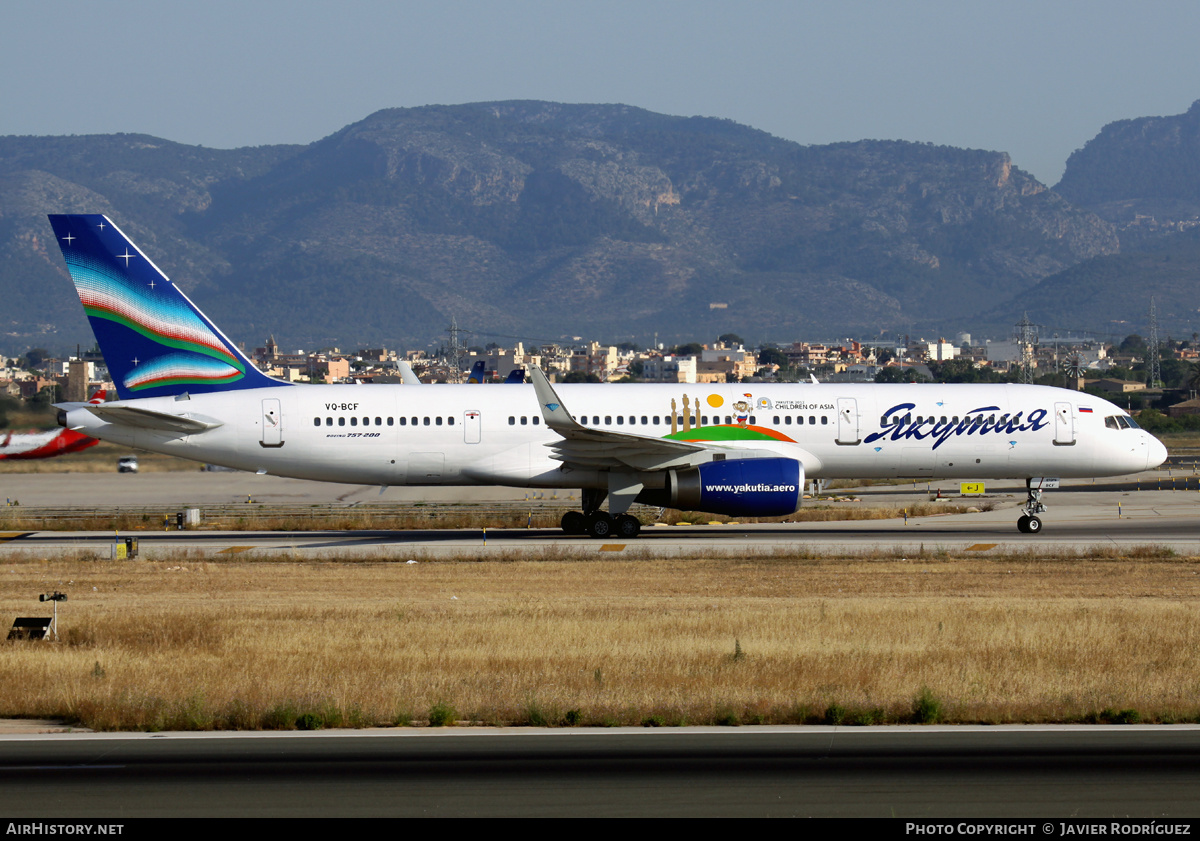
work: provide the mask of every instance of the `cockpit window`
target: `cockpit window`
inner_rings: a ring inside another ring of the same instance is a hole
[[[1111,429],[1141,429],[1131,416],[1105,416],[1105,427]]]

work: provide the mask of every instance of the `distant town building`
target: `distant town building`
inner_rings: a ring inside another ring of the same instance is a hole
[[[1145,382],[1106,378],[1102,379],[1085,381],[1086,388],[1093,388],[1106,393],[1117,394],[1123,394],[1146,390]]]
[[[643,365],[641,379],[647,382],[666,383],[697,383],[697,359],[691,356],[681,357],[671,355],[659,356],[654,356],[643,361]]]

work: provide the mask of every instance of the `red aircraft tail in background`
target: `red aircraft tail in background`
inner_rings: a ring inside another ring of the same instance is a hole
[[[25,433],[0,432],[0,460],[27,460],[47,458],[77,452],[97,444],[97,440],[77,432],[65,429]],[[101,390],[94,394],[88,402],[94,404],[104,403],[107,391]]]

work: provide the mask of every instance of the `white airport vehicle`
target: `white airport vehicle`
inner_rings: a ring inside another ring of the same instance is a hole
[[[581,490],[582,508],[562,517],[565,532],[636,537],[641,523],[627,513],[633,502],[739,516],[781,516],[799,509],[806,479],[863,478],[962,479],[1024,478],[1029,494],[1017,527],[1028,534],[1041,531],[1045,478],[1099,477],[1141,472],[1165,461],[1166,449],[1118,406],[1086,394],[1048,387],[1005,384],[577,384],[553,386],[538,368],[521,387],[308,385],[286,383],[264,376],[110,220],[101,215],[54,215],[49,219],[117,389],[119,400],[99,405],[60,403],[59,424],[97,439],[258,473],[337,482],[390,485],[494,485]]]

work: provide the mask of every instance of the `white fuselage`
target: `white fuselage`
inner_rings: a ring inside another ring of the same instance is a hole
[[[1110,402],[1076,392],[1037,386],[947,384],[828,384],[584,384],[556,386],[563,405],[583,426],[651,438],[697,436],[735,458],[738,449],[773,453],[800,461],[808,478],[966,478],[1093,477],[1137,472],[1163,462],[1166,450],[1151,435],[1126,423],[1106,425],[1105,418],[1129,416]],[[606,487],[605,470],[571,470],[552,458],[550,447],[560,436],[546,426],[532,385],[444,386],[303,385],[124,401],[107,406],[134,406],[221,424],[199,433],[168,432],[107,423],[80,406],[71,409],[64,425],[93,437],[190,459],[275,475],[336,482],[388,485],[501,485],[521,487]]]

